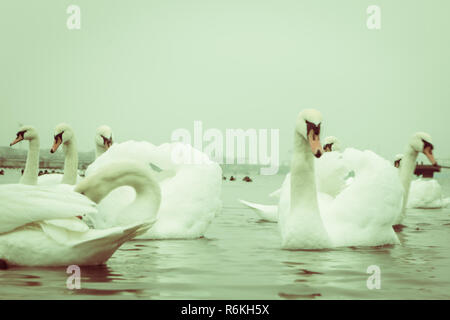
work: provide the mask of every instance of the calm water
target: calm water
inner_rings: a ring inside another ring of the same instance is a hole
[[[82,268],[81,290],[70,290],[66,288],[67,275],[64,268],[13,268],[0,272],[0,298],[19,299],[450,299],[450,209],[434,210],[409,210],[405,223],[408,227],[400,233],[401,245],[378,248],[344,248],[320,251],[289,251],[280,249],[280,238],[276,224],[259,221],[254,213],[239,203],[236,199],[243,198],[253,201],[268,202],[267,195],[280,186],[284,176],[254,177],[254,183],[224,181],[223,189],[223,211],[216,218],[202,240],[131,241],[123,245],[103,267]],[[378,265],[381,270],[381,289],[369,290],[365,284],[369,276],[366,272],[370,265]],[[443,187],[445,196],[450,196],[450,175],[439,174],[438,179]],[[16,182],[19,175],[7,172],[6,176],[0,176],[0,183]]]

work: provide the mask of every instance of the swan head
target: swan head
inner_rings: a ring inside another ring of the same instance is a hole
[[[400,167],[400,163],[403,157],[403,154],[397,154],[394,158],[394,165],[397,169],[398,168]]]
[[[418,152],[422,152],[429,160],[432,165],[437,165],[437,163],[434,157],[433,152],[434,147],[432,143],[432,139],[430,135],[424,132],[418,132],[413,135],[413,136],[410,141],[410,145],[414,151]]]
[[[336,137],[332,136],[329,136],[324,139],[324,144],[323,148],[324,152],[339,151],[341,150],[339,141]]]
[[[10,146],[12,146],[19,142],[24,140],[28,140],[30,141],[38,138],[38,134],[36,130],[33,126],[25,125],[27,126],[22,126],[18,131],[16,135],[16,137],[14,141],[10,143]]]
[[[73,130],[70,125],[69,125],[65,123],[61,123],[55,127],[54,134],[54,143],[50,151],[52,153],[56,152],[56,151],[61,144],[65,144],[69,142],[74,136]]]
[[[96,145],[103,149],[108,150],[111,146],[113,142],[113,137],[112,130],[109,126],[105,125],[101,125],[103,126],[98,127],[96,131],[95,141]]]
[[[320,112],[316,110],[312,109],[305,109],[299,113],[296,124],[296,132],[305,139],[310,144],[311,150],[315,157],[319,158],[324,152],[320,140],[320,129],[322,120],[322,116]]]

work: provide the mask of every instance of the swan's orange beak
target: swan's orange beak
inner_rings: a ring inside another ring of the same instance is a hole
[[[24,140],[24,139],[23,135],[19,135],[14,141],[10,143],[10,146],[12,146],[23,140]]]
[[[423,152],[428,159],[434,167],[438,165],[436,161],[432,152],[432,148],[428,146],[424,148]]]
[[[313,155],[318,158],[324,153],[324,151],[321,144],[319,135],[314,132],[314,130],[310,130],[308,134],[308,139]]]
[[[58,137],[55,137],[55,141],[50,151],[52,153],[56,152],[56,151],[62,142],[62,138],[60,136],[56,136]]]

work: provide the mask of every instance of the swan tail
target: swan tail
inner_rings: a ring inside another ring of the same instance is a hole
[[[269,194],[269,197],[273,198],[277,198],[279,199],[280,197],[282,188],[280,188],[276,190]]]
[[[277,222],[278,220],[278,207],[275,205],[265,205],[254,203],[248,201],[242,200],[238,200],[242,203],[250,208],[263,220],[271,222]]]
[[[152,224],[146,223],[141,223],[126,227],[116,227],[108,229],[100,230],[99,229],[95,230],[90,229],[88,235],[86,235],[88,239],[78,242],[74,247],[78,252],[82,252],[83,254],[80,265],[98,265],[103,264],[113,255],[116,250],[126,242],[145,232],[150,228]]]

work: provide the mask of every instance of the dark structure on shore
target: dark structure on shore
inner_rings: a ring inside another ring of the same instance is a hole
[[[425,178],[433,178],[435,172],[441,172],[441,168],[450,168],[450,167],[445,166],[433,165],[424,165],[422,162],[421,164],[417,164],[415,169],[414,174],[418,176],[422,175]]]
[[[439,166],[417,164],[415,169],[414,174],[418,176],[422,175],[425,178],[433,178],[435,172],[439,172],[441,171]]]

